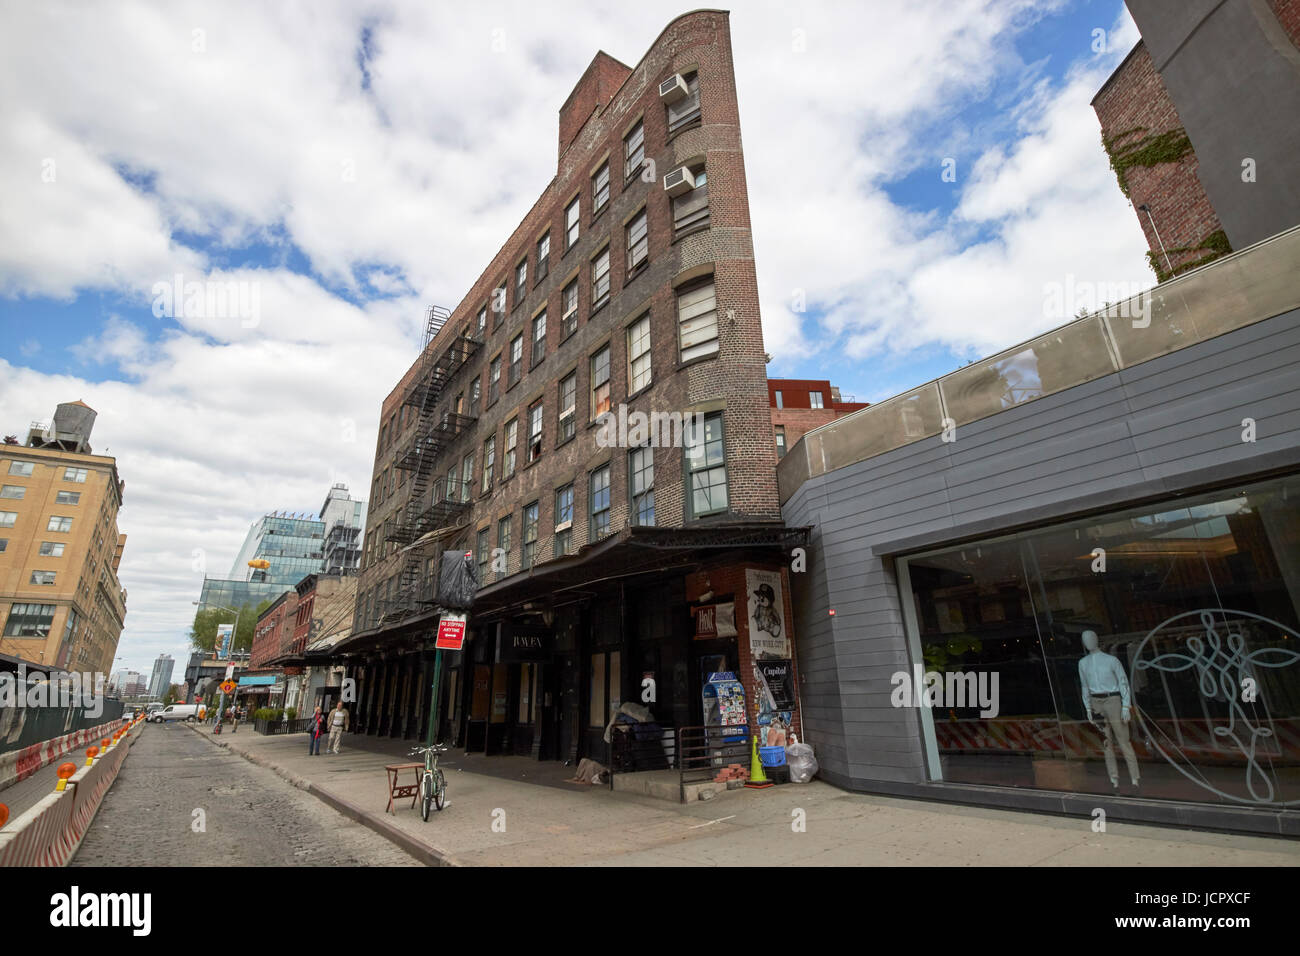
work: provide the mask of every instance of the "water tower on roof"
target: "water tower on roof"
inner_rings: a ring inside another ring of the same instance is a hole
[[[92,454],[89,438],[97,416],[94,409],[79,400],[58,404],[52,422],[48,425],[34,422],[29,432],[27,445],[31,447],[57,446],[66,451],[84,454]]]

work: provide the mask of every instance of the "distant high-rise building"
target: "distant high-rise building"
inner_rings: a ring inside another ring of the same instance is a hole
[[[126,536],[118,533],[117,520],[124,489],[112,457],[93,454],[88,441],[97,413],[79,400],[58,405],[51,423],[32,423],[26,444],[0,444],[0,621],[0,652],[39,664],[104,674],[112,667],[126,612],[126,595],[117,576]]]
[[[364,520],[363,515],[365,502],[351,498],[346,484],[338,483],[331,488],[321,509],[320,515],[325,527],[323,570],[325,574],[340,575],[353,575],[359,570],[361,551],[361,537]]]
[[[170,687],[174,664],[173,658],[169,655],[160,655],[155,661],[148,690],[149,696],[160,697],[165,695]]]

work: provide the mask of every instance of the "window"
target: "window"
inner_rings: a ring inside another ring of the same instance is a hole
[[[624,141],[625,169],[625,180],[629,180],[640,172],[644,159],[644,131],[643,122],[638,121],[626,137]]]
[[[592,179],[592,196],[593,218],[601,212],[609,200],[609,162],[605,161]]]
[[[67,616],[65,621],[64,640],[69,642],[76,633],[77,626],[80,622],[80,618],[75,608],[69,606]]]
[[[710,212],[706,171],[703,165],[689,167],[695,183],[695,187],[672,198],[672,205],[674,236],[678,237],[686,233],[706,227],[710,224]]]
[[[72,517],[50,516],[47,526],[47,530],[57,532],[70,532],[72,521]]]
[[[8,472],[9,476],[30,477],[33,473],[33,463],[16,461],[10,461]],[[75,469],[68,469],[69,472]]]
[[[0,553],[4,553],[7,549],[8,539],[4,539],[0,538]]]
[[[494,434],[484,442],[484,461],[482,477],[482,490],[485,494],[492,487],[495,462],[496,438]]]
[[[516,417],[505,426],[505,458],[503,466],[503,479],[511,477],[515,470],[516,460],[518,421]]]
[[[547,320],[546,311],[544,310],[532,319],[532,332],[531,365],[535,367],[546,355],[546,334]]]
[[[63,480],[78,483],[83,483],[87,480],[88,470],[84,468],[66,468]]]
[[[784,409],[783,398],[783,394],[781,390],[775,390],[774,394],[776,407],[778,409]]]
[[[472,495],[474,454],[472,452],[463,459],[461,481],[462,481],[461,492],[461,500],[468,502]]]
[[[562,379],[559,386],[559,437],[558,442],[562,443],[574,437],[576,426],[576,371]]]
[[[499,328],[504,320],[506,308],[506,295],[507,291],[504,279],[502,284],[494,290],[491,305],[494,315],[494,329]]]
[[[679,320],[681,358],[683,362],[716,354],[719,349],[714,279],[710,277],[706,283],[679,291],[677,296]]]
[[[566,231],[565,236],[566,241],[565,252],[576,244],[579,236],[580,199],[576,197],[566,209],[565,214]]]
[[[686,428],[686,456],[688,487],[688,501],[691,517],[698,517],[727,511],[728,504],[722,414],[717,412],[703,415],[703,428],[698,417]]]
[[[515,301],[516,305],[522,302],[526,296],[527,274],[528,263],[526,258],[518,263],[516,267],[516,282]]]
[[[595,542],[610,532],[610,467],[605,465],[591,473],[589,501],[591,518],[589,528],[589,542]]]
[[[487,306],[485,306],[478,311],[476,322],[476,333],[479,337],[483,336],[486,331]]]
[[[557,490],[555,508],[555,540],[554,553],[556,557],[562,556],[570,553],[572,540],[572,527],[574,496],[573,484],[569,484]]]
[[[542,447],[543,402],[539,401],[529,408],[528,422],[527,462],[531,464],[540,458]]]
[[[17,512],[0,511],[0,527],[11,528],[15,526],[17,516]]]
[[[47,556],[60,557],[64,555],[65,544],[61,542],[49,542],[47,541],[40,544],[39,551],[40,556]]]
[[[476,549],[478,569],[478,584],[486,583],[490,567],[491,554],[490,547],[490,529],[486,527],[477,531]]]
[[[593,313],[609,301],[610,280],[609,274],[610,264],[608,246],[601,253],[592,260],[592,290],[591,309]]]
[[[47,571],[35,570],[31,572],[30,584],[35,585],[53,585],[55,581],[56,572],[52,571]]]
[[[823,402],[823,394],[819,391],[810,391],[810,407],[814,409],[821,409],[824,407]]]
[[[23,637],[46,637],[50,630],[56,606],[43,604],[13,604],[4,631],[4,636]]]
[[[550,238],[549,232],[538,241],[537,248],[537,257],[536,274],[534,282],[535,285],[539,283],[545,278],[548,273],[549,265],[549,252]]]
[[[683,75],[688,91],[685,97],[667,106],[668,132],[670,136],[697,121],[700,117],[700,102],[698,72],[694,71]]]
[[[650,317],[648,313],[627,329],[629,373],[629,392],[634,393],[651,384]]]
[[[606,346],[591,357],[591,419],[594,420],[604,413],[609,411],[611,406],[610,395],[610,348]]]
[[[578,281],[575,277],[564,289],[562,295],[562,328],[561,333],[562,339],[566,339],[576,331],[578,316]]]
[[[511,341],[510,348],[510,363],[508,373],[507,389],[513,387],[520,379],[522,371],[523,345],[523,336],[522,332]]]
[[[0,498],[19,500],[25,498],[26,486],[3,485],[0,489]]]
[[[506,554],[506,566],[508,569],[508,553],[511,547],[511,520],[509,516],[501,518],[498,522],[497,537],[497,547]]]
[[[471,383],[470,392],[470,413],[477,413],[481,396],[481,380],[477,375]]]
[[[56,504],[78,505],[80,497],[80,492],[73,492],[61,491],[56,493]]]
[[[786,438],[784,426],[780,425],[775,427],[776,439],[776,447],[778,459],[783,458],[786,453]]]
[[[538,522],[539,502],[535,501],[524,507],[522,525],[522,544],[521,569],[531,568],[535,562],[538,533]]]
[[[500,391],[501,367],[501,354],[499,353],[490,361],[489,372],[489,381],[488,404],[489,407],[498,400]]]
[[[648,258],[648,240],[647,211],[643,208],[627,225],[625,231],[627,254],[627,265],[629,275],[637,268],[646,262]]]
[[[642,526],[654,526],[655,522],[653,485],[654,479],[653,447],[632,449],[629,458],[629,488],[631,496],[632,523]]]

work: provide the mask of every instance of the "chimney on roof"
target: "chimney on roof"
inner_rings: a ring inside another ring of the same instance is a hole
[[[563,156],[592,115],[607,106],[632,69],[600,50],[559,110],[559,157]]]

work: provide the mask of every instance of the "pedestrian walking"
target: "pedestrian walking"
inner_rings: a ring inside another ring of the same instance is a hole
[[[348,729],[349,714],[343,707],[341,699],[329,716],[330,737],[327,750],[335,754],[339,754],[342,733]]]
[[[319,755],[320,749],[320,741],[326,730],[325,716],[322,712],[321,706],[317,705],[309,725],[309,755]]]
[[[240,708],[233,709],[232,722],[232,733],[237,733],[237,731],[242,714]]]

